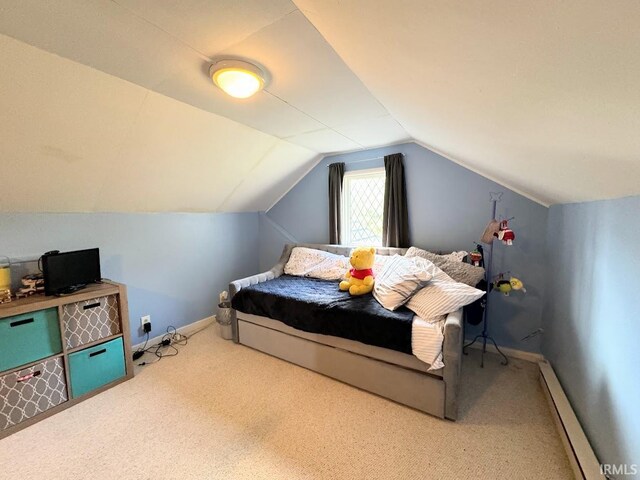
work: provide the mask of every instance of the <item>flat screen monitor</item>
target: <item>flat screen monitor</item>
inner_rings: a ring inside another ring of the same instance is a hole
[[[42,268],[45,285],[45,295],[55,295],[72,292],[87,285],[101,280],[101,274],[99,252],[98,248],[61,253],[45,254],[42,258]]]

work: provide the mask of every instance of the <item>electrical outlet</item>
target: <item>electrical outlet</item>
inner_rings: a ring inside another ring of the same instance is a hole
[[[151,322],[151,316],[149,315],[145,315],[140,318],[141,323],[141,327],[144,331],[145,324],[150,324]]]

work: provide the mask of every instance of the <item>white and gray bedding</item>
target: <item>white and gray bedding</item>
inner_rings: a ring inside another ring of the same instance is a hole
[[[387,309],[393,311],[399,308],[407,302],[415,293],[426,285],[432,279],[432,275],[423,265],[419,265],[417,261],[425,261],[420,258],[410,258],[399,255],[390,256],[381,271],[375,277],[375,283],[373,291],[373,297],[383,306]]]
[[[333,281],[285,275],[241,289],[233,298],[232,307],[240,312],[278,320],[298,330],[343,338],[408,354],[412,354],[428,365],[431,372],[444,366],[442,359],[443,332],[445,320],[445,316],[429,321],[422,320],[406,308],[402,307],[392,312],[382,307],[371,295],[353,296],[339,290]]]
[[[231,317],[234,341],[355,386],[431,414],[453,420],[457,419],[463,339],[462,310],[447,314],[443,329],[443,340],[440,345],[445,366],[434,371],[433,366],[418,359],[415,341],[416,316],[412,325],[412,355],[339,337],[310,333],[291,327],[280,321],[263,316],[244,313],[232,309]],[[280,259],[270,270],[230,282],[229,291],[232,299],[244,289],[282,276],[293,249],[297,247],[311,248],[345,256],[352,250],[348,247],[333,245],[298,244],[285,246]],[[380,258],[405,254],[407,249],[381,247],[376,250]]]
[[[373,295],[353,296],[339,290],[336,283],[349,266],[348,256],[301,246],[293,248],[283,268],[284,275],[243,288],[233,298],[233,308],[244,313],[277,320],[299,331],[341,338],[412,355],[428,365],[430,372],[444,367],[442,352],[445,325],[447,314],[461,315],[459,309],[481,296],[483,292],[451,278],[435,265],[434,261],[466,283],[475,281],[485,270],[462,262],[465,251],[442,256],[413,247],[407,251],[407,256],[376,255],[377,292]]]

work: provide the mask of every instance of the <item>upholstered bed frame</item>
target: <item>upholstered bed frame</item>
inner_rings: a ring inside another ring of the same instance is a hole
[[[342,338],[305,332],[293,328],[273,319],[232,311],[232,320],[234,341],[331,377],[346,383],[436,416],[453,420],[457,419],[458,405],[458,395],[463,339],[462,311],[449,314],[445,323],[443,354],[445,368],[427,373],[428,365],[411,355]],[[271,270],[229,283],[231,297],[243,288],[281,276],[294,246],[303,246],[349,256],[351,247],[331,245],[301,244],[293,245],[286,245],[279,261]],[[377,254],[382,255],[404,254],[406,250],[397,248],[377,248]]]

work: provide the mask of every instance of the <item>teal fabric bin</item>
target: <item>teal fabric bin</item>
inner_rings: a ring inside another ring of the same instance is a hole
[[[125,376],[126,372],[122,337],[76,352],[69,354],[69,368],[72,398],[76,398]]]
[[[56,307],[0,319],[0,371],[9,370],[62,352],[62,346],[58,316]]]

